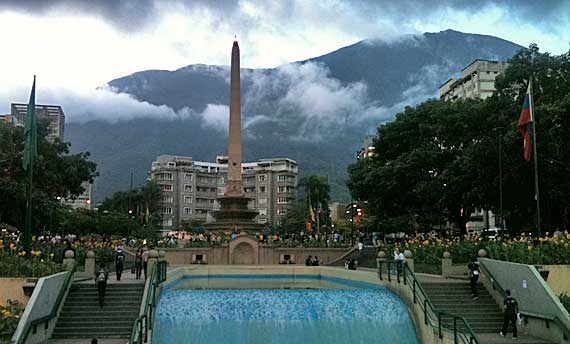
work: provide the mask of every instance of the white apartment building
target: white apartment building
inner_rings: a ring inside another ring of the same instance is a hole
[[[160,229],[165,232],[178,229],[182,223],[188,222],[201,223],[213,221],[211,212],[220,208],[217,198],[225,194],[227,175],[227,156],[218,156],[215,162],[195,161],[190,157],[167,155],[161,155],[152,163],[151,172],[151,177],[159,186],[161,191],[160,200]],[[273,226],[279,223],[293,207],[297,197],[298,165],[296,161],[286,158],[262,159],[253,162],[242,163],[242,178],[245,197],[251,198],[249,207],[258,211],[256,222]]]
[[[484,99],[490,96],[495,90],[495,80],[497,76],[504,72],[508,65],[508,63],[500,61],[493,61],[477,59],[462,70],[462,76],[458,79],[449,78],[439,89],[440,99],[444,100],[473,99]]]
[[[463,69],[461,78],[457,79],[451,78],[442,85],[439,89],[440,99],[449,101],[453,101],[465,99],[485,99],[493,94],[496,89],[495,84],[496,77],[505,71],[508,66],[508,62],[483,60],[477,59]],[[468,231],[478,232],[485,228],[494,227],[501,224],[497,220],[495,215],[491,210],[477,209],[470,215],[470,220],[467,224]]]

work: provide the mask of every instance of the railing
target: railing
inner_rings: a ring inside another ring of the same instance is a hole
[[[59,310],[64,297],[72,282],[74,274],[76,270],[76,263],[73,263],[72,269],[68,273],[65,279],[62,287],[59,291],[56,301],[50,313],[45,316],[31,321],[26,324],[21,335],[16,342],[16,344],[25,344],[31,331],[35,333],[38,325],[45,323],[46,328],[48,327],[49,321],[57,316]]]
[[[150,329],[152,331],[154,310],[156,306],[157,296],[157,290],[161,283],[166,280],[167,262],[165,261],[158,261],[153,267],[150,277],[149,284],[144,305],[143,313],[136,319],[132,330],[129,344],[140,344],[148,342],[148,333]]]
[[[528,318],[543,319],[546,323],[546,327],[549,328],[550,326],[550,322],[554,322],[562,332],[564,341],[570,339],[570,329],[561,321],[559,317],[551,315],[540,313],[524,311],[519,311],[521,315],[523,315]],[[490,271],[484,264],[479,264],[480,268],[484,271],[492,285],[493,289],[498,291],[502,298],[506,298],[506,294],[504,288],[499,284]]]
[[[467,322],[463,317],[447,312],[437,310],[432,303],[421,285],[418,281],[414,273],[409,267],[407,263],[399,263],[395,261],[380,261],[378,267],[378,277],[383,281],[383,273],[382,268],[384,264],[387,268],[386,272],[389,283],[394,279],[391,275],[395,275],[395,279],[398,284],[402,282],[410,288],[412,292],[413,303],[419,305],[423,313],[424,323],[438,329],[439,339],[443,338],[444,331],[452,333],[455,344],[461,343],[468,344],[479,344],[479,341],[471,328]]]

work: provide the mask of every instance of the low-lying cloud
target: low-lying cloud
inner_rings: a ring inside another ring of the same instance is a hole
[[[299,141],[318,141],[341,133],[348,128],[364,128],[373,131],[377,125],[390,119],[407,105],[414,105],[436,94],[438,75],[450,75],[457,66],[447,65],[435,65],[423,67],[419,72],[409,77],[408,82],[413,85],[403,92],[403,100],[393,105],[386,106],[370,99],[367,93],[367,85],[363,81],[344,83],[333,77],[325,65],[313,62],[284,65],[273,70],[242,70],[242,124],[246,137],[255,138],[258,130],[267,130],[267,123],[273,123],[272,130],[279,131],[279,124],[292,128],[284,139]],[[198,120],[204,129],[227,133],[229,117],[229,106],[225,104],[205,104],[203,109],[184,108],[176,111],[165,105],[157,106],[144,101],[140,101],[125,93],[117,93],[108,87],[103,87],[87,92],[80,92],[57,88],[38,88],[36,104],[58,104],[63,107],[68,123],[82,123],[101,120],[113,122],[143,119],[151,119],[168,121],[192,118]],[[22,88],[0,91],[0,104],[9,104],[13,102],[27,103],[29,90]],[[209,68],[211,73],[218,73],[229,85],[228,68]]]

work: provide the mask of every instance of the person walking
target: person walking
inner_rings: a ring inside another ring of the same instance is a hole
[[[509,323],[512,323],[513,339],[517,339],[517,315],[519,311],[518,308],[518,303],[516,299],[511,296],[511,290],[506,290],[505,292],[506,296],[504,300],[504,306],[503,304],[504,314],[504,319],[502,331],[500,333],[501,336],[506,336]]]
[[[97,285],[98,289],[98,295],[99,303],[100,307],[103,307],[104,302],[104,298],[106,291],[106,286],[108,277],[108,273],[105,268],[105,264],[101,263],[99,269],[96,274],[95,277],[95,281]]]
[[[479,270],[479,264],[473,257],[468,265],[468,276],[472,293],[472,298],[473,300],[477,300],[479,299],[477,287],[477,283],[479,278],[480,271]]]
[[[140,279],[142,271],[143,263],[143,252],[142,248],[139,248],[136,253],[135,260],[135,276],[137,280]]]
[[[125,261],[125,257],[124,252],[123,252],[121,247],[118,247],[115,256],[115,261],[116,275],[117,281],[121,281],[121,277],[124,267]]]
[[[148,265],[149,251],[148,247],[145,246],[143,249],[142,257],[143,263],[143,269],[145,277],[145,281],[147,278],[147,269]]]

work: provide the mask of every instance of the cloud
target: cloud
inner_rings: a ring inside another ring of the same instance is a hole
[[[227,105],[213,104],[208,104],[203,112],[197,113],[191,109],[185,108],[178,112],[182,114],[186,113],[191,116],[195,116],[201,119],[202,126],[206,128],[211,128],[219,131],[228,132],[229,122],[229,108]]]
[[[87,92],[78,92],[60,88],[51,87],[47,88],[38,88],[36,95],[36,104],[54,104],[61,105],[66,116],[66,123],[77,122],[81,123],[98,120],[104,120],[110,122],[124,121],[141,118],[149,118],[169,120],[180,118],[183,114],[178,114],[168,107],[163,105],[158,106],[136,100],[127,94],[118,94],[105,87]],[[30,89],[20,88],[1,89],[0,94],[0,104],[10,104],[14,102],[23,103],[28,103]]]
[[[298,19],[317,25],[329,26],[333,17],[335,25],[349,24],[349,28],[368,28],[374,30],[377,25],[389,18],[390,23],[399,23],[423,19],[427,16],[448,11],[456,11],[474,13],[488,7],[501,7],[518,19],[532,18],[539,23],[555,26],[569,20],[568,2],[564,0],[537,1],[533,0],[483,0],[477,1],[459,0],[351,0],[337,1],[333,0],[317,1],[290,0],[284,1],[248,0],[119,0],[3,0],[0,4],[0,9],[26,12],[30,14],[71,13],[85,14],[99,17],[111,23],[119,29],[132,32],[141,30],[155,23],[164,8],[176,8],[180,11],[192,12],[207,11],[217,22],[228,21],[234,25],[248,25],[253,28],[268,20],[280,25]],[[360,20],[348,22],[355,17]]]

